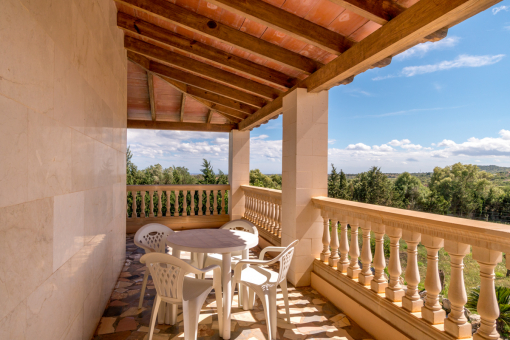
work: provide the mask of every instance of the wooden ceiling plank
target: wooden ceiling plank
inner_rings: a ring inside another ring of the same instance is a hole
[[[212,66],[182,55],[128,36],[125,36],[124,43],[124,47],[128,50],[159,60],[177,67],[215,80],[252,93],[272,100],[277,97],[283,92],[272,87],[259,83]]]
[[[133,120],[127,119],[127,128],[132,129],[145,129],[168,130],[198,131],[219,132],[229,132],[232,130],[237,128],[237,124],[221,124],[199,123],[181,122],[151,121],[137,120]]]
[[[143,56],[130,51],[127,52],[128,59],[148,70],[156,74],[170,78],[217,94],[254,106],[258,108],[262,107],[268,103],[266,99],[256,96],[204,78],[192,74],[160,63],[154,62]]]
[[[272,28],[285,34],[315,46],[335,55],[339,55],[352,46],[355,42],[343,36],[324,27],[261,0],[246,0],[242,1],[236,0],[206,0],[211,3],[253,21]]]
[[[155,99],[154,94],[153,74],[149,71],[147,71],[147,79],[149,96],[151,112],[151,115],[152,121],[156,121]]]
[[[289,88],[295,85],[299,80],[276,70],[275,70],[213,47],[150,23],[118,11],[117,18],[117,23],[118,27],[135,34],[160,42],[184,52],[206,59],[216,64],[231,68],[261,80],[266,81],[279,86]]]
[[[212,102],[218,104],[243,112],[247,114],[253,114],[258,109],[251,106],[229,98],[221,96],[209,91],[205,90],[192,86],[187,86],[187,93],[196,97],[204,99]]]
[[[328,0],[339,5],[357,14],[381,25],[385,24],[399,15],[407,9],[390,0],[341,0]]]
[[[186,103],[186,93],[182,93],[182,95],[180,107],[180,121],[183,122],[184,122],[185,105]]]
[[[211,38],[216,39],[243,50],[274,61],[309,74],[312,73],[324,65],[319,62],[266,41],[191,11],[165,0],[115,0],[118,2],[158,17],[163,20],[167,20],[180,26]]]

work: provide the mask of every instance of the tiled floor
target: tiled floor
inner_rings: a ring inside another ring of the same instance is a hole
[[[94,336],[93,340],[141,340],[148,339],[148,329],[152,304],[154,299],[155,290],[149,277],[148,287],[142,310],[137,309],[144,271],[144,267],[139,263],[139,259],[144,253],[133,244],[133,235],[127,235],[126,264],[119,278],[115,289]],[[284,321],[283,297],[278,293],[278,310],[281,317],[278,321],[278,333],[279,339],[331,339],[354,340],[371,339],[370,335],[363,330],[328,301],[310,287],[296,288],[290,286],[289,291],[291,319],[291,324]],[[232,312],[232,334],[231,339],[250,340],[266,339],[267,332],[264,315],[261,303],[257,301],[254,310],[246,311],[238,308],[235,296]],[[206,301],[201,313],[198,339],[203,340],[221,339],[218,334],[218,325],[214,305],[214,292]],[[182,317],[179,315],[178,322],[175,326],[165,325],[158,325],[153,340],[184,339]],[[254,249],[253,256],[260,249]]]

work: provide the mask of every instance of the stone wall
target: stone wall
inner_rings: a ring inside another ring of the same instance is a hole
[[[125,214],[126,100],[126,58],[123,46],[123,34],[116,26],[116,9],[113,0],[2,0],[0,14],[0,138],[0,339],[16,340],[21,339],[55,340],[62,339],[90,339],[102,313],[123,265],[125,253]]]

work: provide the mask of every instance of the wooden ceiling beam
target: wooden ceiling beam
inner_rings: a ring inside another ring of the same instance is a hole
[[[118,11],[117,18],[117,23],[118,27],[130,32],[167,45],[179,50],[208,60],[217,65],[225,66],[256,78],[282,87],[289,88],[295,85],[299,80],[275,70],[213,47],[150,23]]]
[[[216,39],[243,50],[274,61],[280,64],[288,66],[305,73],[311,74],[324,65],[319,62],[266,41],[191,11],[165,0],[115,0],[118,2],[162,19],[173,23],[192,31],[211,38]]]
[[[209,0],[207,1],[236,14],[266,26],[270,27],[287,35],[308,43],[335,55],[339,55],[352,46],[355,42],[339,34],[287,11],[275,6],[261,0],[246,0],[242,1],[236,0]]]
[[[208,114],[206,122],[209,123],[211,123],[212,117],[214,111],[211,109],[210,109]]]
[[[265,99],[230,87],[195,75],[160,63],[155,62],[143,56],[130,51],[127,52],[128,59],[148,70],[158,75],[167,77],[186,84],[191,85],[204,90],[215,93],[228,98],[259,108],[267,104],[269,101]]]
[[[339,5],[357,14],[381,25],[385,24],[399,15],[407,9],[390,0],[328,0]]]
[[[150,103],[151,115],[152,121],[156,121],[155,99],[154,92],[153,78],[153,74],[149,71],[147,71],[147,78],[149,97]]]
[[[232,130],[237,128],[237,124],[218,124],[202,123],[180,122],[153,121],[137,120],[133,120],[127,119],[127,128],[132,129],[145,129],[168,130],[198,131],[219,132],[229,132]]]
[[[125,36],[124,45],[126,49],[169,64],[184,70],[207,77],[216,81],[227,84],[235,88],[244,90],[251,93],[271,100],[278,97],[283,92],[272,87],[248,79],[185,56],[128,36]]]
[[[180,107],[180,121],[183,122],[184,122],[185,105],[186,103],[186,93],[182,93],[182,95]]]
[[[247,114],[252,114],[257,111],[257,108],[237,101],[226,97],[221,96],[212,92],[188,85],[187,88],[187,93],[195,97],[201,98],[212,102],[218,104],[222,105]]]

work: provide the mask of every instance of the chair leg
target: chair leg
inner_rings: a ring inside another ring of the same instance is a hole
[[[268,335],[268,340],[273,340],[273,336],[274,338],[276,336],[272,334],[272,320],[270,308],[270,294],[272,294],[268,291],[264,291],[260,296],[263,306],[265,316]]]
[[[152,340],[153,334],[158,313],[160,304],[161,303],[161,299],[159,295],[156,295],[155,301],[154,302],[152,311],[151,316],[150,323],[149,336],[148,340]]]
[[[288,323],[290,323],[290,319],[289,302],[287,285],[287,281],[285,278],[280,284],[280,285],[284,299],[286,314],[286,318]]]
[[[269,327],[271,328],[271,338],[269,339],[274,339],[276,340],[277,336],[277,289],[276,285],[274,288],[270,289],[268,293],[269,301],[269,307],[268,305],[269,312],[270,322],[268,326]]]
[[[183,301],[183,310],[184,332],[184,340],[196,340],[197,338],[199,317],[201,309],[208,295],[211,290],[205,292],[201,295],[192,300],[187,301]]]
[[[149,273],[149,268],[146,267],[141,290],[139,304],[138,308],[140,309],[142,308],[144,296],[148,279]]]
[[[248,308],[249,310],[253,310],[255,302],[255,293],[253,289],[249,288]]]

